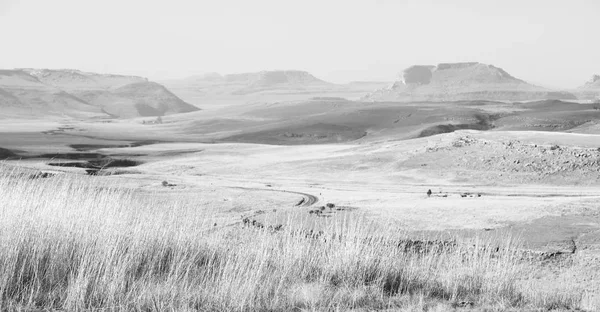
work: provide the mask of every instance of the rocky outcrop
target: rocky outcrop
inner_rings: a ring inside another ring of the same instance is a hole
[[[411,66],[402,72],[402,78],[394,83],[391,87],[378,90],[366,96],[364,100],[375,101],[449,101],[472,100],[517,101],[526,101],[544,99],[575,99],[574,95],[568,92],[554,91],[530,84],[512,76],[502,69],[494,66],[475,62],[467,63],[441,63],[436,66],[424,65]]]
[[[417,65],[408,68],[403,72],[402,83],[406,85],[412,84],[415,85],[425,85],[430,83],[432,78],[432,73],[436,66],[427,66]]]
[[[169,114],[188,112],[198,110],[196,107],[181,100],[162,85],[149,81],[145,77],[90,73],[77,70],[18,69],[0,71],[0,105],[8,113],[8,106],[12,115],[62,115],[82,117],[97,116],[108,116],[125,118],[143,116],[161,116]]]
[[[496,183],[524,183],[566,185],[589,185],[598,183],[600,176],[600,150],[596,148],[583,148],[554,145],[540,145],[514,140],[493,140],[478,138],[457,133],[455,139],[447,144],[425,149],[425,153],[416,155],[399,166],[412,168],[426,164],[427,171],[440,172],[444,170],[451,172],[482,172],[477,178],[482,184],[492,181]]]
[[[593,75],[592,78],[583,86],[585,87],[600,88],[600,75]]]

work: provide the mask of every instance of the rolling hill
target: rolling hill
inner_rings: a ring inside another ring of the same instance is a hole
[[[331,98],[319,98],[310,100],[269,103],[257,103],[231,107],[218,110],[205,110],[193,113],[168,116],[164,118],[164,124],[151,126],[134,125],[139,131],[124,132],[116,129],[114,123],[102,128],[106,139],[125,138],[138,141],[146,140],[213,143],[226,142],[256,143],[278,145],[328,144],[336,143],[361,142],[365,143],[380,140],[404,140],[430,136],[462,130],[499,131],[526,131],[567,132],[587,134],[600,134],[600,110],[595,109],[596,104],[584,104],[555,100],[534,101],[523,103],[509,103],[497,101],[415,102],[401,104],[394,102],[362,102]],[[91,135],[100,131],[100,126],[88,127]]]
[[[3,116],[48,116],[93,117],[115,117],[126,118],[144,116],[161,116],[176,113],[192,112],[199,109],[180,99],[163,86],[141,77],[90,73],[74,70],[21,69],[0,71],[0,104]]]
[[[568,92],[554,91],[530,84],[520,79],[514,77],[502,69],[494,66],[475,62],[467,63],[443,63],[436,66],[428,65],[415,65],[404,70],[401,80],[397,81],[390,87],[377,90],[363,98],[368,101],[451,101],[474,100],[512,101],[523,101],[553,99],[577,99],[574,95]]]

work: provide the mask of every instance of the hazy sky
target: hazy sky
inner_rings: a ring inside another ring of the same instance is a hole
[[[442,62],[477,61],[502,67],[514,76],[539,84],[566,88],[579,86],[594,73],[600,74],[600,0],[594,0],[345,0],[108,0],[0,0],[0,68],[32,67],[49,68],[74,68],[90,71],[143,75],[152,79],[177,78],[207,72],[232,73],[280,69],[294,69],[307,70],[320,78],[336,82],[356,80],[393,80],[402,69],[413,64],[436,64]]]

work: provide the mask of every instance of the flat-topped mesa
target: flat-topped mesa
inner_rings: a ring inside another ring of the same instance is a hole
[[[74,69],[42,69],[24,68],[23,71],[37,78],[42,82],[51,85],[68,89],[85,88],[95,88],[100,89],[117,88],[131,83],[148,82],[148,79],[143,77],[128,75],[105,74],[86,72]]]
[[[322,80],[305,71],[295,70],[277,70],[275,71],[266,71],[247,73],[225,75],[222,82],[218,82],[215,84],[230,90],[229,93],[233,95],[246,95],[264,92],[288,92],[291,90],[302,91],[329,88],[334,85]]]
[[[406,85],[411,84],[421,85],[430,83],[432,78],[432,74],[436,67],[428,65],[416,65],[408,68],[403,71],[402,79],[402,83]]]
[[[436,66],[430,65],[415,65],[404,70],[401,79],[395,82],[392,87],[378,90],[366,96],[365,100],[378,101],[447,101],[470,100],[490,100],[517,101],[547,99],[572,99],[576,97],[570,93],[552,91],[526,82],[511,75],[501,68],[476,62],[467,62],[463,63],[441,63]]]
[[[485,65],[478,62],[459,62],[457,63],[440,63],[435,67],[433,67],[437,70],[456,69],[462,69],[471,67],[479,65]]]
[[[210,72],[194,77],[195,78],[200,80],[213,81],[220,81],[224,79],[224,77],[220,74],[216,72]]]
[[[449,85],[458,83],[463,85],[467,83],[526,83],[512,76],[502,69],[494,66],[475,62],[467,62],[465,63],[441,63],[436,66],[428,65],[418,65],[412,66],[404,70],[402,76],[402,84],[407,85],[426,85],[431,83],[434,78],[433,82],[442,85]]]
[[[142,77],[108,74],[91,73],[69,69],[37,69],[27,68],[14,70],[0,70],[0,110],[8,111],[9,104],[12,115],[64,115],[80,117],[114,117],[127,118],[143,116],[159,116],[196,111],[196,107],[183,101],[163,86]]]
[[[260,79],[256,82],[261,84],[270,85],[285,83],[292,84],[304,85],[309,84],[322,84],[326,83],[326,82],[317,78],[309,73],[304,71],[289,70],[287,71],[264,71],[260,73]]]
[[[226,75],[224,80],[231,82],[241,82],[245,83],[249,86],[261,86],[263,87],[280,85],[284,84],[297,85],[326,84],[328,83],[315,77],[311,74],[305,71],[295,70],[278,70],[276,71],[265,71],[249,73],[235,74]]]
[[[118,77],[123,78],[127,78],[139,80],[143,80],[147,81],[149,79],[139,76],[131,75],[111,74],[97,73],[91,72],[87,72],[76,69],[56,69],[34,68],[21,68],[17,70],[22,70],[28,73],[33,76],[40,77],[48,76],[53,74],[60,73],[67,74],[80,75],[94,77],[111,77],[115,78]]]

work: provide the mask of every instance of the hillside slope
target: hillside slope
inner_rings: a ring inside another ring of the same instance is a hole
[[[50,115],[62,115],[74,117],[91,117],[104,115],[100,108],[94,106],[58,88],[43,83],[35,77],[21,70],[0,70],[0,107],[2,116],[37,116],[42,117]]]
[[[418,65],[410,67],[404,70],[401,80],[397,81],[390,87],[378,90],[368,95],[363,99],[371,101],[450,101],[473,100],[516,101],[524,101],[546,99],[577,99],[573,94],[566,92],[554,91],[530,84],[512,76],[502,69],[494,66],[475,62],[468,63],[443,63],[436,66],[426,65]]]
[[[32,116],[63,115],[77,117],[109,116],[125,118],[144,116],[160,116],[168,114],[189,112],[199,110],[196,107],[181,100],[162,85],[149,81],[145,78],[132,76],[96,74],[73,70],[23,69],[0,71],[0,107],[4,108],[1,115],[28,115]]]

